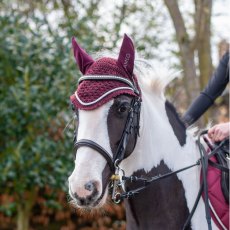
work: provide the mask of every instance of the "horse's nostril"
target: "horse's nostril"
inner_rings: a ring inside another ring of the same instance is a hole
[[[79,201],[80,205],[85,205],[86,203],[86,199],[82,198],[79,198]]]
[[[73,196],[76,200],[77,199],[79,198],[76,192],[75,194],[74,192]]]
[[[93,191],[95,187],[95,184],[91,181],[85,184],[85,189],[89,191]]]
[[[74,190],[73,187],[72,189],[70,187],[70,194],[73,199],[74,200],[75,200],[77,205],[80,206],[87,206],[93,203],[98,199],[99,195],[99,182],[95,180],[92,180],[84,184],[82,185],[84,186],[76,186]],[[72,190],[73,190],[75,191],[73,193]]]

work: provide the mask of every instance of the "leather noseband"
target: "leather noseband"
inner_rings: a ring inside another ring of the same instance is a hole
[[[76,147],[76,150],[81,147],[89,147],[100,153],[106,160],[112,172],[114,171],[114,163],[112,158],[108,152],[101,146],[95,142],[91,140],[86,139],[82,139],[78,141],[73,145]]]

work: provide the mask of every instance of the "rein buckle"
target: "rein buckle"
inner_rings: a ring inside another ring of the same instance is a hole
[[[113,202],[117,204],[121,202],[121,192],[120,192],[122,189],[122,179],[120,178],[125,175],[124,170],[119,167],[118,162],[119,161],[115,161],[114,165],[115,167],[115,175],[114,173],[111,177],[112,183],[112,198]],[[121,175],[122,173],[122,176]]]

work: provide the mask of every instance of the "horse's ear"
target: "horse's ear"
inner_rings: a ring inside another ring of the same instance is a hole
[[[74,37],[72,37],[72,45],[75,59],[77,64],[78,64],[80,70],[84,75],[88,69],[94,62],[94,60],[79,46]]]
[[[130,76],[134,75],[133,74],[134,63],[135,55],[135,51],[133,43],[131,39],[125,34],[123,40],[119,55],[118,60],[118,64],[123,67]]]

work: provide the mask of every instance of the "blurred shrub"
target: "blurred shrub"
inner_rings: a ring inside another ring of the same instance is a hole
[[[75,90],[77,79],[77,72],[70,46],[70,39],[52,29],[43,17],[27,17],[23,14],[11,11],[5,13],[0,16],[0,109],[0,216],[0,229],[15,229],[16,224],[18,229],[60,229],[64,230],[79,229],[125,229],[125,215],[123,206],[117,205],[108,205],[103,212],[95,215],[82,215],[68,205],[66,193],[68,175],[73,169],[72,131],[62,132],[70,119],[69,104],[68,96]],[[84,46],[93,46],[91,42]],[[17,215],[17,221],[14,220]]]
[[[43,18],[33,17],[28,18],[15,12],[6,12],[0,16],[0,104],[0,193],[12,194],[14,198],[7,206],[1,205],[0,210],[8,215],[13,215],[20,208],[26,207],[27,200],[32,201],[31,207],[39,189],[48,186],[54,189],[67,189],[66,183],[68,176],[73,167],[72,143],[68,133],[64,136],[63,131],[66,124],[69,119],[67,112],[69,108],[69,104],[68,96],[73,92],[76,85],[77,79],[73,76],[76,69],[73,59],[69,41],[52,30]],[[51,199],[55,200],[55,196]]]
[[[113,204],[109,204],[94,213],[90,213],[84,212],[84,214],[70,207],[66,200],[66,194],[60,190],[55,194],[56,200],[60,206],[58,209],[47,203],[53,202],[50,200],[50,196],[53,196],[53,190],[47,187],[39,191],[36,202],[32,210],[33,214],[30,219],[30,230],[77,230],[75,229],[82,230],[126,230],[125,213],[123,204],[119,205]],[[0,229],[9,230],[15,229],[15,225],[13,219],[5,216],[0,212]],[[4,195],[4,197],[0,195],[0,201],[1,203],[1,198],[10,200],[12,197],[8,195]]]

